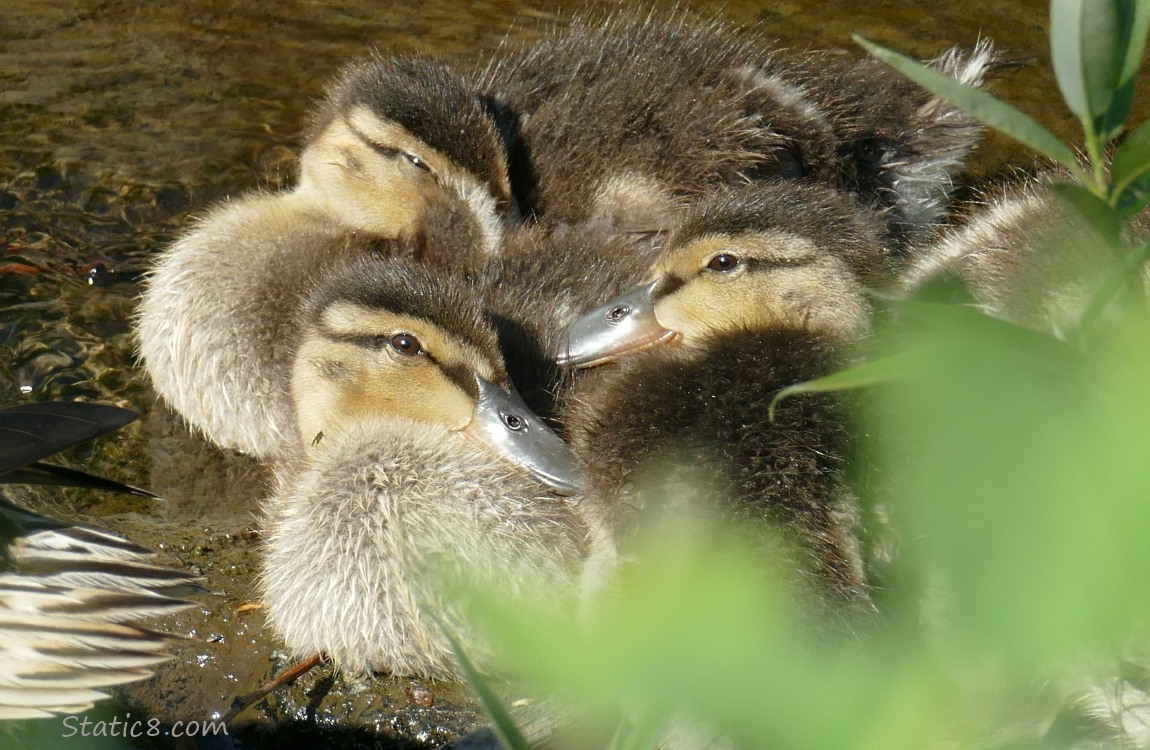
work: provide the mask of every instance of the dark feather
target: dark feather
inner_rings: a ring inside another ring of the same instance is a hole
[[[42,402],[32,404],[13,406],[0,410],[0,477],[71,447],[111,432],[135,420],[139,416],[134,412],[114,406],[81,402]]]

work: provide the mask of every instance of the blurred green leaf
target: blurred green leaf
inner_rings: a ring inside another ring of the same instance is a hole
[[[1095,122],[1106,113],[1121,78],[1125,51],[1122,47],[1123,30],[1117,0],[1050,0],[1050,47],[1055,75],[1065,101],[1072,112],[1082,120],[1087,134],[1096,132]]]
[[[1016,108],[977,88],[963,84],[916,61],[855,35],[853,39],[876,57],[895,68],[932,93],[962,109],[989,126],[1006,134],[1063,165],[1082,180],[1086,180],[1071,149],[1031,117]]]
[[[1111,201],[1122,219],[1130,218],[1150,201],[1150,120],[1135,129],[1114,152],[1111,169],[1112,193]],[[1150,6],[1150,2],[1143,4]]]
[[[509,712],[491,687],[487,680],[476,668],[459,641],[447,626],[437,618],[431,615],[448,640],[466,678],[492,722],[492,727],[504,750],[532,750],[530,744],[522,734]]]
[[[1079,324],[1078,339],[1083,342],[1089,342],[1094,332],[1095,327],[1122,290],[1134,286],[1137,293],[1141,285],[1142,266],[1150,260],[1150,239],[1122,257],[1122,264],[1110,273],[1095,292],[1085,310]]]
[[[777,562],[753,547],[736,528],[712,529],[678,519],[652,527],[636,553],[637,563],[620,574],[607,593],[584,608],[577,619],[571,612],[526,615],[522,603],[501,600],[498,591],[481,598],[477,610],[507,664],[524,677],[606,713],[618,706],[642,706],[645,712],[720,729],[741,746],[761,746],[767,737],[772,745],[797,749],[858,746],[887,696],[890,672],[880,661],[871,662],[851,640],[813,636],[796,609],[797,600]]]
[[[1124,55],[1119,83],[1104,119],[1101,133],[1107,141],[1118,134],[1129,115],[1132,107],[1136,85],[1137,74],[1140,67],[1148,30],[1150,30],[1150,4],[1144,0],[1118,0],[1121,27],[1123,31],[1123,37],[1121,45]]]
[[[802,393],[826,393],[859,388],[887,382],[906,376],[912,371],[916,360],[905,354],[897,354],[867,362],[844,369],[823,377],[789,386],[779,391],[771,401],[768,411],[768,419],[773,422],[776,405],[785,398]]]
[[[1145,383],[1150,381],[1150,326],[1143,320],[1128,333],[1135,347],[1104,339],[1089,360],[1057,343],[1019,347],[1019,336],[1002,326],[973,324],[962,316],[942,315],[933,329],[923,328],[911,344],[936,354],[927,377],[902,380],[881,391],[880,413],[889,416],[881,435],[891,442],[893,459],[887,470],[901,476],[892,503],[907,539],[907,557],[937,574],[948,638],[939,641],[956,659],[991,653],[1020,669],[1061,667],[1122,637],[1150,615],[1150,601],[1130,590],[1130,572],[1150,567],[1150,549],[1143,531],[1150,526],[1150,465],[1134,456],[1150,442],[1150,404]]]

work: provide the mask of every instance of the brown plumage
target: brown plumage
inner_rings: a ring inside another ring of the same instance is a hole
[[[672,226],[679,205],[694,202],[714,189],[765,180],[794,179],[833,186],[855,194],[884,217],[893,238],[892,249],[917,238],[940,220],[957,171],[982,130],[973,119],[923,92],[894,72],[875,62],[822,53],[782,54],[757,35],[716,21],[696,22],[681,13],[637,16],[621,13],[601,17],[587,15],[527,46],[502,49],[479,74],[479,84],[520,119],[511,150],[511,177],[525,211],[549,223],[604,221],[623,232],[651,231]],[[967,58],[954,50],[933,62],[934,67],[966,82],[978,85],[991,59],[988,46],[980,46]]]
[[[1049,188],[1051,182],[1071,179],[1063,170],[1053,170],[984,192],[959,223],[932,244],[919,248],[914,262],[900,278],[900,292],[910,295],[933,283],[949,280],[962,283],[981,311],[1006,321],[1062,337],[1075,329],[1095,292],[1118,265],[1111,250],[1098,240],[1092,228],[1078,224]],[[1124,237],[1131,246],[1150,238],[1150,211],[1143,210],[1126,225]],[[1142,285],[1150,290],[1150,268],[1142,268]]]

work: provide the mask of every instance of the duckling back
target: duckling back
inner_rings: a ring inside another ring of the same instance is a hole
[[[1053,181],[1070,179],[1062,170],[1043,173],[1021,182],[986,191],[961,221],[934,242],[917,249],[915,260],[900,277],[900,293],[912,294],[930,284],[948,280],[962,283],[982,312],[1018,325],[1061,336],[1075,329],[1095,292],[1116,268],[1113,254],[1088,229],[1078,225],[1068,216],[1049,186]],[[1137,214],[1126,228],[1124,239],[1131,244],[1150,238],[1150,210]],[[1150,269],[1143,269],[1143,286],[1150,289]]]
[[[801,180],[839,188],[860,198],[888,223],[892,247],[900,248],[929,232],[941,219],[963,160],[982,132],[978,122],[877,64],[825,53],[782,54],[754,34],[712,22],[695,22],[681,13],[636,16],[620,13],[604,17],[584,16],[527,49],[502,51],[479,76],[482,85],[519,117],[518,138],[512,141],[511,170],[527,212],[553,223],[607,222],[625,233],[669,228],[678,209],[719,188],[766,180]],[[992,60],[989,45],[981,45],[966,56],[955,49],[932,63],[939,71],[978,86]]]
[[[820,162],[830,157],[829,144],[818,141],[817,130],[808,129],[806,142],[791,140],[789,128],[800,119],[794,109],[765,95],[746,75],[747,68],[761,70],[766,76],[777,67],[752,35],[738,35],[717,23],[693,23],[681,16],[638,18],[622,13],[607,18],[579,17],[567,28],[491,61],[480,77],[495,97],[520,117],[518,151],[512,151],[512,175],[532,213],[551,222],[573,224],[614,213],[610,203],[621,201],[644,207],[651,218],[664,223],[680,199],[699,196],[715,186],[739,182],[754,174],[790,174],[802,162]],[[624,232],[661,228],[628,225],[621,216]],[[770,100],[771,116],[763,117],[763,100]],[[795,155],[804,148],[813,153]]]

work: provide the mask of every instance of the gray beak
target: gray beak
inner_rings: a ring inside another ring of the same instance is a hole
[[[465,430],[495,449],[501,455],[526,469],[560,495],[574,495],[580,486],[577,469],[565,443],[532,412],[517,395],[507,393],[500,387],[476,375],[479,397],[472,421]]]
[[[641,348],[674,335],[673,331],[664,328],[655,317],[653,293],[658,281],[635,289],[587,313],[569,325],[562,334],[556,354],[556,361],[561,366],[581,368],[605,363],[626,352]]]

